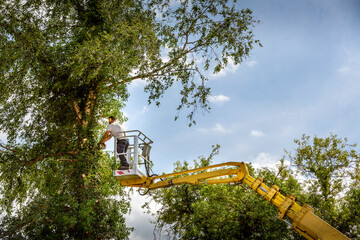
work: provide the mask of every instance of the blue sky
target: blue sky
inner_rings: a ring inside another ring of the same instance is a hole
[[[360,0],[304,0],[300,1],[278,0],[269,1],[261,0],[243,0],[236,3],[241,8],[249,8],[253,10],[253,15],[262,22],[254,30],[255,37],[261,40],[263,47],[257,47],[251,53],[249,58],[240,66],[231,66],[220,74],[211,77],[207,85],[212,87],[212,112],[203,114],[199,112],[196,118],[197,124],[191,128],[187,127],[186,112],[183,113],[178,121],[173,121],[178,103],[179,89],[170,89],[164,97],[160,108],[147,104],[147,97],[143,90],[143,85],[138,82],[132,84],[129,88],[131,96],[124,111],[130,120],[124,125],[129,129],[140,129],[154,141],[151,158],[155,165],[154,173],[171,172],[176,161],[186,160],[190,162],[198,156],[207,156],[211,150],[211,145],[221,144],[220,154],[214,159],[214,164],[229,161],[239,161],[250,162],[257,166],[274,166],[284,154],[284,148],[292,152],[295,147],[293,140],[301,138],[302,134],[324,137],[329,136],[330,132],[343,138],[347,137],[350,143],[360,143],[359,119],[360,115],[358,108],[360,101]],[[127,223],[138,228],[132,235],[132,239],[148,239],[152,234],[153,226],[148,224],[149,216],[142,213],[140,206],[145,198],[134,195],[132,212],[127,218]]]
[[[239,66],[230,65],[227,69],[215,76],[209,76],[208,86],[212,87],[212,112],[206,113],[198,112],[196,118],[197,124],[189,129],[185,111],[177,121],[173,121],[179,101],[179,89],[173,88],[166,93],[159,108],[153,105],[147,105],[147,96],[143,91],[143,83],[135,82],[128,87],[131,95],[124,111],[129,120],[124,124],[128,130],[137,129],[142,131],[154,141],[151,156],[154,166],[153,171],[158,174],[172,172],[175,161],[191,161],[202,155],[207,156],[211,150],[211,145],[221,144],[220,154],[214,158],[214,164],[231,161],[251,162],[255,166],[274,166],[284,154],[284,148],[292,152],[295,147],[293,140],[299,138],[303,135],[326,137],[331,132],[343,138],[347,137],[350,143],[360,143],[360,112],[358,108],[360,100],[360,0],[238,0],[237,4],[238,8],[249,8],[253,10],[253,15],[262,22],[254,30],[255,38],[260,39],[263,46],[254,49],[247,60]],[[136,228],[135,232],[131,235],[131,240],[144,240],[151,239],[153,227],[149,222],[150,216],[143,213],[141,206],[148,198],[133,194],[132,211],[127,217],[127,224]],[[0,133],[1,140],[6,137]],[[153,204],[154,211],[158,207]]]

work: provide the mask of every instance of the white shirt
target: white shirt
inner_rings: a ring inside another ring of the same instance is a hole
[[[117,122],[112,122],[114,123],[109,124],[106,130],[106,131],[110,131],[112,135],[117,137],[119,140],[119,137],[124,137],[125,135],[124,131],[125,131],[123,126],[121,125]]]

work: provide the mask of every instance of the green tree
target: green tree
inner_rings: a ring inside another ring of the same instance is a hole
[[[278,215],[277,208],[271,205],[251,189],[242,185],[227,185],[180,185],[165,189],[158,190],[152,195],[156,202],[160,203],[161,207],[156,214],[156,228],[159,234],[165,234],[175,239],[303,239],[300,235],[290,230],[285,222],[279,220]],[[270,182],[279,186],[296,195],[300,195],[302,191],[300,184],[294,177],[292,171],[287,168],[283,161],[279,166],[277,172],[264,168],[256,171],[248,164],[251,175],[262,176],[266,182]],[[214,152],[207,158],[201,157],[195,162],[195,168],[208,166],[211,163],[211,159],[215,152]],[[174,172],[189,170],[189,165],[186,161],[182,163],[178,162],[175,166]]]
[[[299,234],[293,231],[283,222],[278,220],[277,209],[264,200],[262,196],[257,196],[254,191],[246,187],[230,185],[180,185],[166,189],[158,190],[153,196],[156,202],[161,203],[161,209],[155,214],[157,231],[182,239],[304,239]],[[268,186],[275,185],[279,186],[284,195],[291,194],[297,197],[298,201],[305,203],[313,207],[316,214],[346,235],[353,239],[358,239],[359,233],[360,185],[360,167],[359,154],[355,151],[356,144],[347,144],[347,139],[341,139],[335,135],[325,138],[314,137],[310,142],[310,137],[304,135],[301,140],[294,140],[297,145],[295,154],[287,153],[296,168],[285,166],[285,157],[281,159],[276,171],[265,168],[255,170],[248,164],[250,175],[262,177]],[[195,164],[195,168],[208,166],[217,149],[207,158],[201,157]],[[189,164],[177,162],[174,172],[189,170]],[[298,170],[303,176],[298,177]]]
[[[333,226],[350,237],[356,238],[359,234],[359,196],[359,176],[360,154],[355,150],[356,144],[348,144],[347,138],[342,139],[330,133],[330,137],[320,138],[316,136],[311,139],[310,136],[303,135],[301,139],[296,139],[297,148],[294,154],[287,152],[287,154],[294,165],[303,173],[306,178],[306,186],[307,196],[303,201],[315,208],[315,213],[325,220]]]
[[[226,67],[230,60],[237,64],[241,63],[248,55],[253,46],[260,43],[254,39],[251,29],[257,23],[249,9],[237,10],[232,1],[216,0],[197,1],[141,0],[1,0],[0,7],[0,129],[7,137],[6,142],[0,142],[0,187],[1,193],[0,209],[5,212],[0,231],[1,238],[56,239],[95,239],[126,238],[131,230],[125,226],[123,215],[129,208],[129,199],[111,176],[110,157],[99,150],[97,144],[105,125],[100,119],[111,114],[122,121],[126,120],[121,111],[128,98],[127,84],[136,79],[146,81],[145,91],[149,93],[149,103],[154,102],[159,105],[161,97],[167,89],[177,83],[181,86],[179,109],[189,109],[188,117],[190,125],[194,123],[194,113],[197,108],[210,109],[207,100],[210,90],[206,85],[208,72],[217,72]],[[121,195],[117,200],[114,195]]]

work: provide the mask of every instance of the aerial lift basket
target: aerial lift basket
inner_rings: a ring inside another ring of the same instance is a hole
[[[117,169],[120,165],[119,155],[121,154],[117,152],[117,142],[121,139],[129,139],[129,146],[127,152],[123,153],[126,157],[131,167],[127,170],[113,170],[113,176],[119,180],[139,180],[144,178],[149,177],[152,164],[149,157],[150,156],[151,144],[154,142],[139,130],[132,130],[130,131],[125,131],[125,136],[122,137],[114,136],[114,160],[113,169]]]

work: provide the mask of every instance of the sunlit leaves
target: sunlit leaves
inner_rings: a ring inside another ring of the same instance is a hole
[[[249,9],[242,10],[234,8],[234,2],[218,0],[205,1],[131,0],[127,1],[85,0],[38,0],[34,1],[6,0],[0,2],[0,131],[6,135],[6,141],[0,143],[0,167],[1,197],[1,209],[6,210],[8,215],[3,219],[0,237],[42,239],[52,236],[59,239],[85,239],[90,237],[99,239],[126,238],[129,233],[122,216],[129,208],[127,196],[111,176],[110,156],[100,151],[97,144],[104,127],[103,118],[113,114],[121,121],[127,120],[122,111],[129,96],[126,86],[137,78],[146,82],[145,91],[149,93],[148,101],[159,105],[165,92],[177,82],[180,87],[180,102],[177,110],[188,109],[189,126],[195,123],[195,112],[200,109],[207,111],[210,107],[207,101],[210,90],[206,83],[209,74],[220,71],[226,67],[230,60],[236,64],[241,63],[248,55],[251,48],[259,42],[254,39],[251,29],[257,23]],[[118,200],[111,199],[116,193],[123,197]]]
[[[152,195],[156,202],[161,203],[161,209],[155,214],[158,233],[166,234],[176,239],[303,239],[300,235],[287,227],[285,223],[277,219],[278,215],[276,207],[272,206],[245,185],[181,185],[158,191]],[[290,194],[296,197],[300,204],[307,204],[313,207],[316,214],[350,238],[357,239],[359,232],[359,179],[357,174],[359,163],[358,153],[354,144],[347,144],[347,139],[341,139],[335,135],[325,138],[314,137],[310,142],[310,137],[304,135],[301,140],[294,140],[297,145],[295,154],[288,154],[296,168],[286,165],[285,157],[281,159],[275,170],[267,168],[255,169],[248,163],[250,175],[263,178],[265,183],[269,186],[276,185],[280,187],[280,192],[284,195]],[[209,158],[201,158],[193,164],[197,168],[210,165],[214,151]],[[175,166],[174,172],[185,171],[191,168],[189,162],[178,162]]]
[[[196,186],[190,185],[175,186],[163,190],[159,190],[152,194],[156,202],[161,203],[161,208],[156,214],[156,228],[159,234],[165,235],[169,235],[170,239],[277,239],[275,238],[286,239],[287,235],[297,240],[297,235],[289,230],[284,222],[277,219],[278,211],[250,189],[241,185],[205,185]],[[282,181],[281,186],[286,188],[295,194],[299,189],[299,185],[297,181],[293,185],[291,172],[288,169],[281,172]],[[251,173],[261,176],[268,182],[277,180],[273,183],[277,184],[281,181],[275,177],[275,173],[268,169],[264,169],[254,172],[249,164]],[[193,163],[195,168],[203,167],[211,165],[211,160],[218,149],[217,147],[208,158],[201,157]],[[190,169],[189,163],[185,162],[182,163],[178,162],[175,167],[174,172],[184,171]]]
[[[316,213],[341,231],[349,236],[357,236],[360,222],[355,222],[350,219],[358,219],[357,212],[352,210],[358,207],[355,203],[358,197],[357,190],[360,186],[358,177],[360,157],[359,152],[355,150],[357,144],[349,144],[347,138],[342,139],[331,133],[329,137],[321,138],[316,136],[312,138],[304,134],[301,139],[296,139],[295,142],[297,147],[295,153],[286,152],[292,162],[306,177],[308,196],[303,200],[315,208]]]

